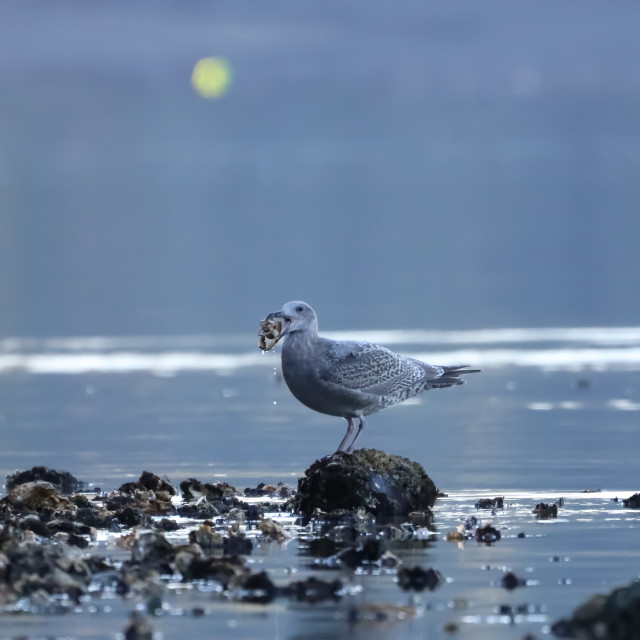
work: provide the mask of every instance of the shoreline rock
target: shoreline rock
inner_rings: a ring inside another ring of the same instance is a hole
[[[388,516],[408,516],[409,512],[428,512],[435,502],[437,495],[436,486],[419,463],[374,449],[358,449],[352,455],[340,454],[318,460],[307,469],[303,478],[298,480],[298,491],[293,501],[293,509],[307,519],[317,510],[328,512],[339,510],[353,511],[363,508],[377,517]]]

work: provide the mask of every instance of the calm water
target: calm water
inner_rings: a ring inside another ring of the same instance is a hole
[[[225,476],[240,486],[257,481],[294,480],[313,460],[334,450],[344,433],[345,421],[309,411],[292,398],[279,375],[279,353],[260,354],[252,336],[193,337],[177,338],[108,338],[49,340],[4,340],[0,357],[0,405],[4,444],[0,453],[0,472],[5,474],[37,463],[66,468],[88,481],[110,487],[145,468],[177,480],[190,476]],[[637,476],[636,454],[640,441],[637,424],[640,407],[640,329],[511,330],[444,332],[356,332],[342,335],[367,337],[433,363],[467,363],[485,369],[462,387],[432,392],[371,417],[361,444],[418,459],[442,489],[605,489],[632,486]]]
[[[545,635],[550,624],[598,590],[606,590],[638,577],[640,515],[611,500],[637,491],[640,400],[640,329],[506,330],[477,332],[355,332],[358,336],[382,341],[401,352],[442,363],[465,362],[485,368],[462,388],[424,393],[419,400],[373,416],[361,444],[417,459],[449,497],[436,502],[436,532],[429,541],[392,550],[408,565],[434,566],[449,581],[436,592],[412,600],[396,586],[393,574],[318,574],[299,545],[297,529],[285,546],[261,543],[250,558],[253,569],[266,569],[277,583],[312,574],[344,580],[347,594],[338,605],[298,606],[279,601],[264,607],[236,604],[213,594],[172,585],[165,614],[153,626],[165,636],[209,637],[213,629],[231,638],[425,638],[442,638],[444,624],[456,622],[461,638],[520,638],[527,632]],[[109,490],[145,469],[168,476],[175,484],[191,475],[208,481],[222,478],[241,489],[261,481],[294,483],[312,460],[333,450],[344,432],[344,421],[310,412],[291,397],[279,375],[279,354],[260,354],[252,337],[194,337],[176,338],[112,338],[3,341],[0,361],[2,427],[1,474],[38,464],[67,469],[84,480]],[[111,638],[124,628],[133,603],[113,598],[84,604],[78,612],[63,617],[5,616],[0,638],[49,637]],[[505,528],[503,540],[491,547],[467,542],[463,548],[443,540],[443,535],[472,514]],[[377,603],[418,606],[415,619],[385,623],[348,623],[347,614],[351,607]],[[557,520],[537,521],[530,511],[536,503],[562,497],[567,501]],[[477,498],[505,495],[509,506],[495,516],[474,510]],[[507,568],[528,581],[526,587],[508,593],[497,584]],[[522,608],[514,619],[498,613],[501,604]],[[180,615],[196,605],[205,607],[204,619]],[[104,553],[121,554],[103,540]]]

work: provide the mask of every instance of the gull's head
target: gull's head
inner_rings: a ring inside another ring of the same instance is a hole
[[[318,325],[316,313],[310,305],[303,301],[292,301],[285,304],[280,311],[270,313],[266,319],[281,319],[283,324],[280,333],[281,337],[288,333],[300,332],[304,332],[316,335],[318,331]]]

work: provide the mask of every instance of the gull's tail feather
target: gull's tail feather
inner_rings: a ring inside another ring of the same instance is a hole
[[[469,365],[457,365],[453,366],[442,366],[443,374],[439,377],[429,381],[429,388],[444,388],[456,385],[464,384],[466,380],[460,376],[473,373],[481,372],[481,369],[468,369]]]

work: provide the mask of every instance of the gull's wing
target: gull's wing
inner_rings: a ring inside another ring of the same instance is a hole
[[[420,382],[440,378],[445,370],[441,367],[429,365],[410,358],[403,357],[382,346],[369,343],[350,341],[335,341],[325,352],[325,365],[323,379],[349,389],[355,389],[368,393],[380,395],[390,394],[403,389],[414,386]]]

